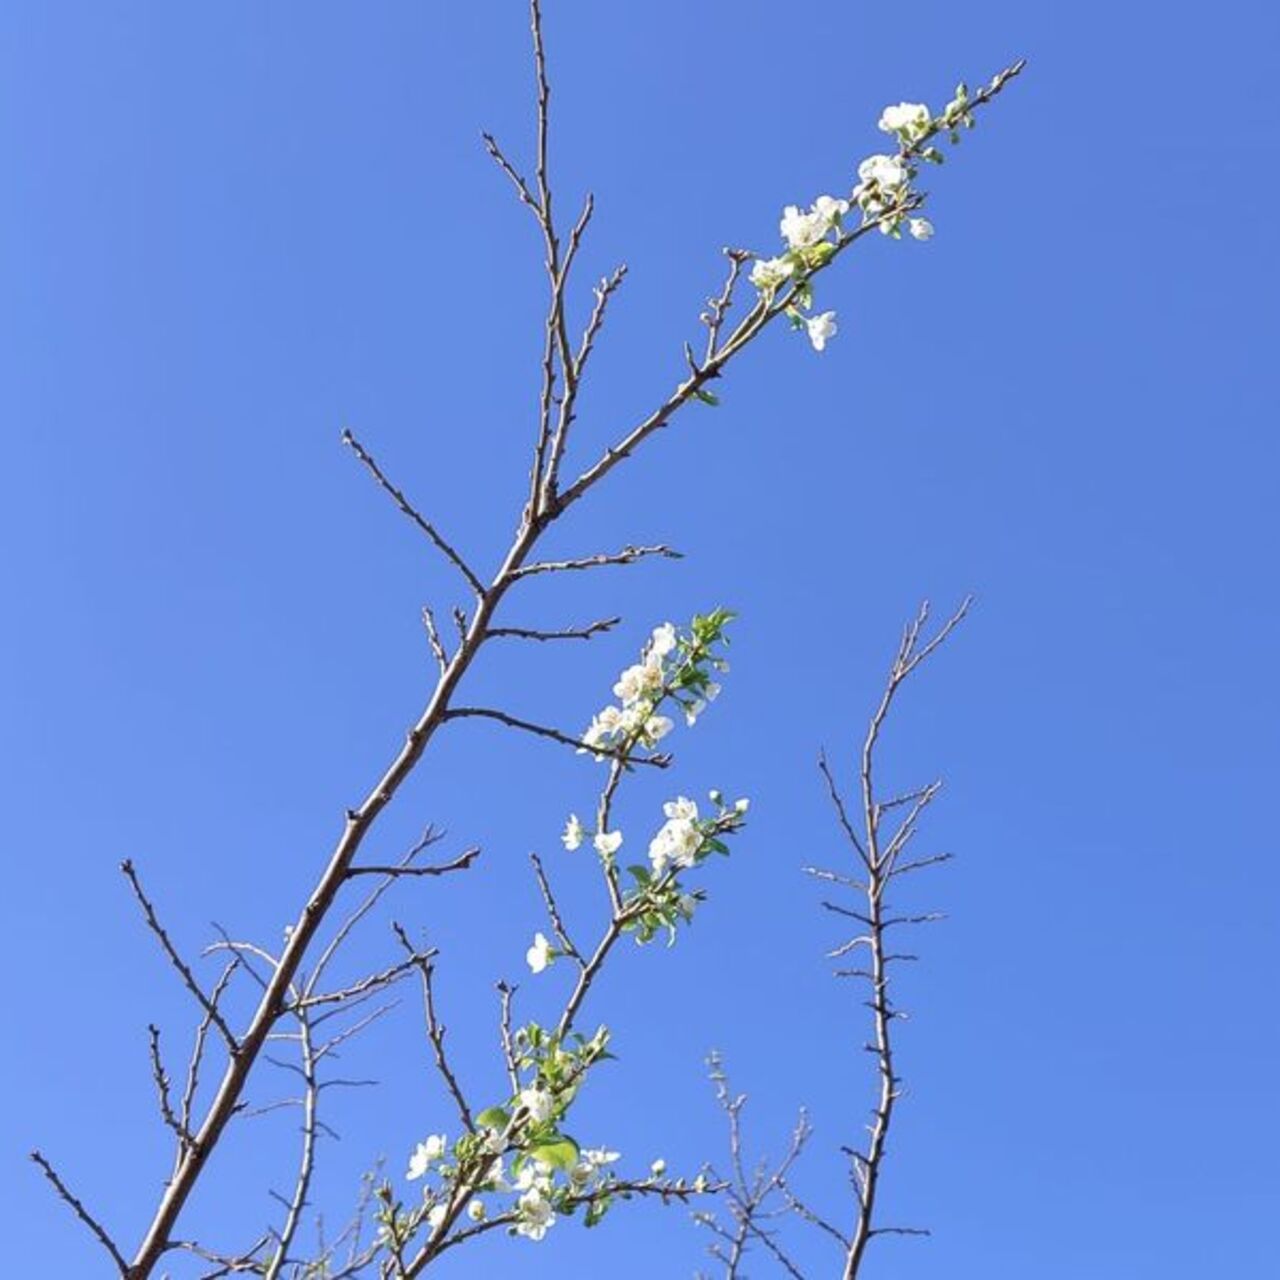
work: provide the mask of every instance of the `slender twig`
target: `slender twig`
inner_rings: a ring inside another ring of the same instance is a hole
[[[349,447],[374,478],[380,487],[391,497],[398,507],[429,539],[437,548],[459,571],[476,594],[482,596],[485,591],[484,585],[461,555],[417,509],[412,506],[402,491],[391,482],[371,455],[349,429],[342,432],[342,442]]]
[[[420,973],[423,991],[424,1013],[428,1038],[432,1046],[436,1067],[456,1105],[464,1127],[471,1133],[475,1128],[472,1112],[445,1051],[445,1040],[447,1029],[438,1018],[434,992],[433,951],[421,952],[413,947],[405,930],[397,923],[393,923],[393,929],[402,946],[409,955],[409,961]]]
[[[530,858],[535,877],[539,886],[553,931],[563,951],[574,959],[580,965],[585,966],[586,962],[568,934],[559,908],[541,860],[536,852],[530,852]]]
[[[683,554],[665,545],[641,546],[628,545],[619,552],[610,554],[602,553],[593,556],[557,561],[547,561],[531,563],[516,571],[513,577],[520,579],[544,573],[579,571],[599,567],[631,564],[643,558],[656,557],[671,559],[681,559]]]
[[[621,622],[621,618],[616,616],[593,622],[583,627],[557,630],[543,630],[519,627],[500,627],[491,629],[490,638],[507,637],[525,639],[543,642],[556,640],[577,639],[588,640],[599,634],[610,631]]]
[[[132,861],[127,859],[120,863],[120,869],[129,882],[133,892],[143,911],[146,923],[157,939],[186,986],[201,1006],[212,1023],[222,1035],[233,1058],[239,1051],[239,1043],[213,1001],[202,989],[188,965],[184,962],[158,919],[153,905],[143,890]]]
[[[157,1094],[157,1103],[163,1122],[174,1133],[180,1147],[190,1142],[190,1136],[174,1111],[172,1106],[169,1076],[163,1064],[160,1043],[160,1030],[154,1023],[148,1026],[151,1071]]]
[[[111,1257],[122,1276],[130,1277],[130,1269],[122,1254],[106,1230],[89,1212],[82,1203],[68,1188],[49,1162],[39,1150],[33,1150],[30,1154],[31,1160],[37,1164],[60,1198],[68,1205],[79,1220],[91,1231]]]
[[[628,747],[615,747],[599,744],[591,744],[551,727],[524,720],[496,709],[472,707],[455,707],[445,714],[447,719],[482,718],[494,720],[509,727],[533,734],[579,750],[589,752],[599,756],[617,759],[628,765],[641,764],[658,768],[667,768],[670,763],[670,757],[664,754],[636,755],[629,753]]]

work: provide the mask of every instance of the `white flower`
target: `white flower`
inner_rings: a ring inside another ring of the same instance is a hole
[[[795,264],[787,257],[776,257],[768,260],[756,260],[749,275],[750,282],[759,290],[774,290],[795,272]]]
[[[418,1143],[410,1157],[406,1178],[412,1180],[422,1177],[429,1171],[430,1166],[442,1157],[447,1149],[447,1137],[443,1134],[429,1136],[425,1142]]]
[[[482,1134],[482,1144],[484,1151],[490,1154],[500,1154],[503,1150],[505,1145],[503,1133],[497,1128],[486,1128]],[[500,1170],[500,1162],[496,1162],[495,1167]]]
[[[670,732],[673,727],[673,721],[668,717],[661,715],[653,715],[646,720],[645,727],[645,736],[652,743],[658,742]]]
[[[893,191],[905,185],[909,179],[906,165],[900,157],[878,154],[869,157],[859,164],[858,175],[862,182],[875,185],[886,191]]]
[[[828,229],[828,222],[824,217],[811,211],[803,212],[795,205],[785,207],[779,226],[780,232],[792,250],[811,247],[819,242],[825,235]]]
[[[605,743],[621,729],[623,721],[623,713],[618,707],[610,705],[602,709],[593,719],[591,724],[583,735],[584,747],[579,750],[597,747]]]
[[[571,814],[568,819],[561,840],[566,850],[573,851],[580,847],[584,838],[585,832],[582,824],[576,814]]]
[[[649,847],[649,857],[656,873],[662,874],[670,863],[678,867],[692,867],[704,839],[696,824],[696,804],[682,797],[674,802],[669,802],[663,807],[669,819],[652,840]]]
[[[664,657],[673,651],[677,644],[677,632],[673,624],[666,622],[655,628],[652,634],[650,645],[650,654],[660,657]]]
[[[927,218],[910,218],[908,222],[908,229],[911,236],[920,241],[928,241],[934,234],[934,226]]]
[[[666,1167],[665,1159],[659,1158],[653,1161],[651,1165],[651,1174],[655,1177],[660,1177],[665,1173]]]
[[[744,797],[738,799],[734,805],[735,811],[740,814],[745,814],[748,810],[750,806],[750,802],[749,798]]]
[[[542,932],[536,932],[532,946],[526,951],[526,960],[532,972],[538,974],[545,970],[554,960],[554,952],[548,940]]]
[[[533,1187],[519,1198],[516,1233],[534,1241],[541,1241],[556,1219],[552,1205],[539,1188]]]
[[[427,1216],[430,1227],[434,1230],[438,1228],[444,1221],[447,1214],[448,1205],[444,1203],[438,1203],[430,1209]]]
[[[704,695],[707,702],[712,702],[717,698],[722,690],[722,686],[716,682],[709,682],[704,689]]]
[[[693,703],[686,706],[684,712],[686,723],[688,727],[693,727],[701,713],[706,709],[706,702],[702,699],[696,699]]]
[[[600,1149],[582,1150],[581,1158],[569,1172],[569,1177],[575,1188],[580,1191],[594,1184],[598,1179],[603,1168],[619,1159],[619,1153]]]
[[[837,217],[843,217],[849,211],[849,202],[845,200],[832,198],[826,194],[817,198],[813,206],[813,213],[821,217],[830,224],[834,223]]]
[[[879,129],[887,133],[902,133],[910,137],[917,137],[927,129],[931,122],[931,115],[928,106],[924,104],[902,102],[885,108],[878,123]]]
[[[635,664],[623,671],[613,689],[614,694],[623,701],[624,705],[633,703],[646,694],[660,690],[663,683],[663,674],[659,655],[655,653],[645,663]]]
[[[483,1202],[478,1199],[472,1199],[467,1206],[467,1214],[470,1220],[477,1223],[483,1221],[486,1215],[486,1208]]]
[[[815,351],[822,352],[827,342],[838,332],[834,311],[830,311],[805,319],[805,324],[808,337]]]
[[[608,857],[616,853],[623,841],[623,836],[620,831],[602,832],[596,834],[593,839],[593,844],[597,853],[604,857]]]
[[[538,1087],[532,1087],[521,1090],[519,1094],[519,1100],[534,1124],[541,1124],[549,1118],[553,1109],[553,1098],[549,1091]]]

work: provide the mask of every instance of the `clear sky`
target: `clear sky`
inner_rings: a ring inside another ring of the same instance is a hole
[[[800,1185],[832,1215],[848,1214],[836,1147],[856,1136],[869,1098],[862,1008],[821,957],[839,935],[798,866],[844,856],[812,765],[820,743],[846,768],[900,624],[924,595],[942,607],[973,590],[975,615],[907,696],[889,742],[894,777],[947,779],[927,838],[960,856],[918,893],[947,912],[903,986],[902,1070],[911,1084],[886,1176],[892,1220],[934,1229],[931,1241],[883,1241],[876,1276],[1134,1280],[1270,1274],[1278,1193],[1276,730],[1276,151],[1269,111],[1280,25],[1272,4],[917,4],[547,3],[562,209],[591,187],[599,206],[581,285],[623,258],[632,267],[583,403],[576,460],[585,462],[671,387],[726,242],[771,248],[780,206],[848,185],[886,101],[945,102],[959,76],[976,82],[1021,54],[1032,66],[928,184],[938,236],[929,244],[866,242],[821,287],[842,328],[823,356],[782,330],[768,334],[725,382],[721,409],[691,411],[556,533],[566,555],[667,540],[688,557],[527,589],[509,620],[549,626],[623,612],[626,626],[589,649],[491,652],[475,675],[472,697],[571,727],[584,723],[651,624],[723,602],[740,611],[726,695],[680,749],[672,777],[638,782],[622,821],[640,847],[663,795],[715,785],[753,797],[752,822],[680,947],[623,956],[591,1014],[615,1025],[619,1056],[583,1101],[581,1137],[688,1170],[724,1148],[701,1058],[717,1046],[751,1099],[752,1141],[776,1147],[801,1102],[818,1128]],[[268,942],[292,919],[352,805],[395,751],[433,675],[417,611],[457,599],[457,583],[338,445],[349,424],[480,565],[493,566],[516,517],[533,423],[542,299],[535,232],[477,142],[483,126],[527,160],[531,121],[526,19],[521,0],[182,4],[13,0],[0,7],[0,384],[4,389],[3,595],[4,960],[3,1231],[7,1275],[105,1276],[103,1258],[24,1160],[39,1143],[129,1247],[136,1242],[169,1166],[146,1065],[146,1022],[184,1045],[193,1012],[138,921],[115,864],[133,856],[181,944],[195,951],[219,924]],[[598,905],[592,879],[555,841],[566,812],[589,804],[596,766],[550,745],[468,724],[442,737],[370,846],[391,858],[428,819],[486,852],[468,878],[405,886],[394,911],[442,947],[442,993],[461,1070],[496,1092],[493,979],[518,976],[540,909],[524,856],[544,851],[581,920]],[[362,1168],[448,1123],[407,1000],[342,1066],[383,1085],[340,1098],[320,1196],[333,1222]],[[562,1224],[543,1247],[501,1240],[440,1274],[690,1275],[706,1244],[681,1210],[635,1207],[593,1234]],[[223,1152],[184,1229],[233,1248],[257,1234],[289,1176],[288,1117],[256,1120]],[[563,970],[524,985],[529,1015],[549,1009]],[[393,952],[381,923],[355,949],[372,966]],[[832,1270],[821,1239],[796,1244],[817,1276]],[[259,1104],[288,1090],[283,1076],[252,1091]]]

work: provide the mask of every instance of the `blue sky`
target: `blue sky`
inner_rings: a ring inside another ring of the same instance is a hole
[[[510,620],[544,626],[622,612],[626,626],[588,650],[491,653],[475,673],[474,697],[570,726],[585,722],[652,623],[724,602],[739,610],[728,689],[664,778],[637,781],[622,822],[640,845],[664,794],[716,785],[754,798],[752,822],[680,947],[624,956],[592,1014],[615,1025],[620,1058],[583,1101],[582,1138],[688,1170],[723,1147],[701,1059],[716,1046],[751,1099],[752,1142],[776,1147],[802,1102],[818,1127],[801,1185],[834,1216],[848,1213],[836,1147],[856,1135],[869,1094],[861,1007],[821,958],[838,935],[797,867],[844,856],[812,765],[820,743],[846,768],[901,623],[919,600],[978,595],[974,617],[907,695],[888,744],[892,777],[947,779],[927,838],[960,856],[917,893],[948,914],[903,985],[902,1067],[910,1085],[886,1178],[893,1220],[932,1227],[929,1242],[884,1241],[872,1275],[1164,1279],[1266,1272],[1277,1196],[1276,844],[1272,794],[1277,758],[1275,141],[1266,116],[1279,24],[1273,7],[1243,0],[1173,10],[1101,4],[833,5],[807,14],[757,3],[583,5],[547,0],[562,210],[593,189],[599,210],[577,294],[620,259],[631,265],[582,404],[576,460],[585,462],[671,387],[725,242],[771,247],[780,206],[847,185],[885,102],[946,96],[1024,54],[1031,68],[929,184],[938,236],[929,245],[866,243],[821,285],[842,331],[821,358],[787,332],[768,333],[725,382],[720,410],[690,412],[554,535],[566,555],[667,540],[688,558],[546,584],[512,603]],[[146,1022],[183,1044],[192,1011],[136,919],[115,864],[133,856],[181,944],[195,951],[219,924],[268,941],[294,916],[338,829],[417,715],[432,673],[417,611],[457,599],[457,584],[338,446],[350,425],[479,564],[493,566],[517,515],[534,411],[542,299],[536,236],[477,142],[483,126],[529,157],[530,83],[523,4],[14,2],[1,10],[0,369],[5,390],[3,734],[8,881],[2,917],[11,1041],[3,1068],[5,1233],[12,1274],[106,1275],[101,1257],[24,1161],[39,1143],[127,1246],[138,1238],[168,1165],[146,1066]],[[557,850],[564,813],[589,804],[595,767],[552,746],[467,725],[442,737],[370,846],[389,858],[429,820],[486,852],[468,878],[406,886],[394,912],[442,947],[441,986],[461,1070],[497,1091],[492,980],[517,975],[540,909],[524,856],[547,853],[582,920],[597,906],[588,869]],[[396,1173],[412,1141],[442,1123],[410,996],[342,1064],[383,1084],[340,1099],[320,1196],[332,1221],[380,1152]],[[593,1233],[562,1225],[540,1253],[507,1241],[440,1270],[458,1276],[546,1266],[570,1276],[690,1275],[705,1244],[681,1211],[635,1208]],[[232,1247],[255,1236],[289,1174],[289,1119],[254,1120],[223,1151],[185,1227]],[[523,990],[530,1017],[551,1007],[561,970]],[[352,964],[391,954],[384,922],[361,937]],[[795,1252],[829,1275],[824,1242],[800,1239]]]

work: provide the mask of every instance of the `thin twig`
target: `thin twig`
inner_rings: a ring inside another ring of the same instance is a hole
[[[120,865],[120,870],[128,880],[133,892],[143,911],[146,922],[185,984],[212,1022],[222,1035],[233,1058],[239,1051],[239,1043],[219,1011],[216,1005],[202,989],[188,965],[183,961],[157,917],[153,905],[143,890],[132,861],[126,858]]]

